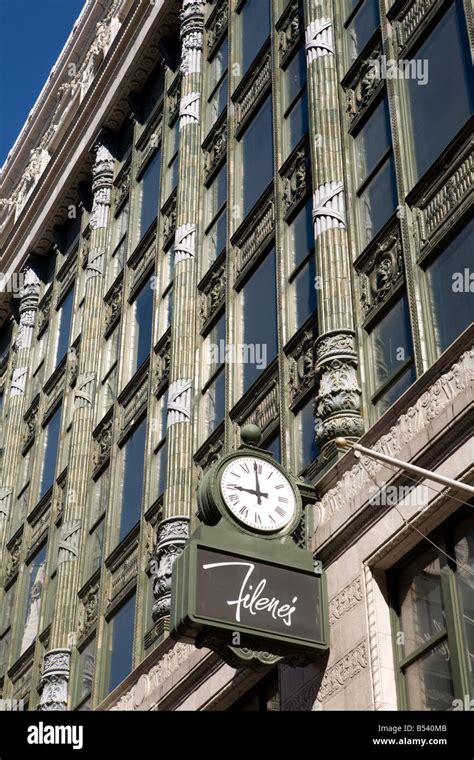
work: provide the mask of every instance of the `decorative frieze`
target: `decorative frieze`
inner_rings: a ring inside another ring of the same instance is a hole
[[[323,677],[317,693],[317,702],[321,704],[330,699],[333,695],[342,690],[355,678],[369,666],[367,641],[362,641],[333,665],[326,670]]]
[[[302,5],[299,0],[292,0],[277,26],[278,34],[278,44],[280,55],[280,61],[283,65],[299,43],[303,35]]]
[[[109,459],[110,455],[113,438],[113,418],[111,417],[103,422],[94,436],[93,466],[95,470],[100,468]]]
[[[8,557],[6,571],[6,581],[10,580],[16,573],[18,570],[20,562],[22,538],[22,535],[17,535],[8,547]]]
[[[393,23],[395,30],[395,38],[399,52],[405,47],[417,30],[424,25],[431,10],[434,10],[435,6],[439,7],[444,0],[415,0],[408,4],[405,4],[402,12]]]
[[[257,425],[264,434],[269,426],[279,418],[279,388],[277,380],[274,379],[265,384],[265,388],[266,392],[259,397],[257,395],[257,404],[249,411],[243,412],[236,421],[239,428],[244,425],[251,424]]]
[[[342,181],[332,181],[322,185],[314,192],[313,199],[313,213],[314,233],[315,239],[328,230],[333,229],[346,229],[346,220],[344,196],[344,187]]]
[[[169,382],[171,347],[171,337],[169,333],[156,351],[155,367],[153,377],[153,392],[155,396],[159,396]]]
[[[236,105],[236,131],[240,130],[245,122],[247,117],[260,101],[271,84],[271,55],[270,51],[265,57],[255,75],[245,89],[238,94]]]
[[[143,379],[139,388],[135,392],[122,411],[122,416],[121,433],[123,434],[127,429],[135,420],[145,406],[147,401],[148,387],[148,372]]]
[[[225,119],[217,124],[210,134],[203,145],[204,155],[204,166],[205,180],[207,183],[217,170],[222,164],[226,156],[227,146],[227,122]]]
[[[448,176],[444,175],[434,186],[432,190],[425,193],[414,209],[416,228],[420,252],[424,253],[426,248],[443,233],[443,229],[461,216],[464,210],[472,201],[472,193],[474,186],[474,154],[471,141],[460,154],[456,161],[450,164]]]
[[[307,195],[311,188],[311,168],[309,151],[305,145],[296,152],[289,165],[284,167],[281,173],[283,181],[283,204],[285,217],[289,216],[301,200]]]
[[[138,570],[138,541],[135,541],[133,545],[133,549],[114,571],[111,576],[110,585],[109,602],[113,602],[136,577]]]
[[[25,425],[24,436],[22,442],[22,451],[26,450],[31,444],[35,437],[37,429],[39,406],[39,399],[38,397],[30,408],[25,416]]]
[[[177,516],[163,520],[158,529],[156,548],[150,566],[153,585],[154,602],[153,607],[153,619],[156,621],[169,614],[171,606],[171,596],[172,568],[176,557],[180,555],[189,534],[189,518]]]
[[[328,18],[319,18],[309,24],[306,29],[305,36],[306,41],[305,46],[308,66],[320,57],[328,55],[334,55],[333,28],[332,20]]]
[[[200,290],[200,310],[201,330],[203,330],[214,316],[225,300],[226,286],[226,270],[225,261],[223,261],[217,268],[212,270],[209,275],[204,281]]]
[[[123,284],[122,281],[116,283],[106,297],[105,302],[106,307],[105,310],[105,320],[104,331],[106,335],[110,332],[112,328],[116,325],[120,318],[122,299],[122,292]]]
[[[187,223],[182,225],[176,230],[175,237],[174,260],[175,266],[182,261],[195,258],[196,252],[197,225],[193,223]]]
[[[79,612],[78,627],[78,635],[80,639],[85,638],[92,630],[96,624],[98,618],[99,602],[99,591],[100,587],[98,582],[88,588],[84,595],[81,596]]]
[[[145,249],[140,252],[138,259],[134,254],[131,264],[130,293],[133,293],[138,286],[140,286],[142,281],[152,266],[155,260],[156,238],[156,230],[146,245]]]
[[[114,193],[114,205],[116,210],[121,207],[128,195],[130,190],[131,168],[130,164],[127,164],[121,171],[115,182]]]
[[[70,672],[70,649],[55,649],[45,654],[44,663],[41,681],[41,696],[38,710],[43,711],[63,711],[67,710],[67,706],[68,684]]]
[[[346,586],[329,601],[329,622],[331,626],[345,616],[345,614],[359,604],[363,598],[363,594],[361,577],[356,577],[351,583]]]
[[[60,536],[58,546],[58,564],[65,562],[73,561],[78,559],[80,535],[82,521],[79,519],[63,523],[60,530]]]
[[[51,308],[52,298],[52,287],[50,286],[47,292],[43,297],[38,307],[38,314],[37,318],[38,328],[37,326],[39,336],[49,322]]]
[[[315,365],[315,337],[312,330],[308,330],[304,332],[295,348],[292,349],[288,357],[289,385],[291,402],[292,404],[299,400],[305,393],[310,388],[314,385],[316,376]]]
[[[50,504],[47,504],[35,521],[32,525],[28,545],[28,553],[32,552],[40,543],[48,529],[51,515]]]
[[[275,221],[274,218],[274,206],[272,201],[264,207],[263,211],[258,212],[251,220],[246,232],[233,241],[236,243],[233,252],[233,259],[235,263],[235,274],[237,278],[242,272],[258,254],[270,239],[274,232]]]
[[[64,364],[62,366],[61,371],[59,376],[55,375],[52,376],[51,385],[48,383],[46,387],[46,396],[44,399],[44,411],[42,421],[43,426],[51,414],[62,398],[65,388],[66,376]]]
[[[371,449],[395,457],[411,440],[428,426],[432,420],[439,418],[445,408],[452,405],[457,397],[471,387],[474,374],[474,348],[462,354],[457,361],[430,386],[426,389],[413,405],[409,407],[405,413],[399,415],[389,431],[371,445]],[[362,492],[368,492],[369,486],[373,485],[372,479],[384,465],[376,460],[364,458],[363,463],[358,463],[342,474],[335,487],[326,492],[319,501],[323,520],[329,519]]]
[[[229,5],[228,0],[219,0],[215,8],[209,17],[206,23],[206,50],[207,58],[210,58],[213,54],[227,30]]]
[[[180,100],[179,113],[179,129],[181,130],[186,126],[195,125],[199,125],[200,119],[200,92],[192,92],[187,95],[183,95]]]
[[[372,101],[381,86],[383,86],[383,81],[380,77],[379,73],[381,69],[382,51],[380,42],[369,58],[363,61],[346,92],[347,102],[347,110],[350,120],[353,121],[364,112],[367,107]]]
[[[191,418],[191,412],[193,384],[191,379],[180,379],[170,384],[168,394],[167,419],[167,426],[168,428],[177,423],[189,423]]]
[[[399,230],[380,243],[376,245],[375,251],[361,266],[361,304],[364,315],[368,317],[376,307],[385,302],[398,287],[403,280],[403,256]]]

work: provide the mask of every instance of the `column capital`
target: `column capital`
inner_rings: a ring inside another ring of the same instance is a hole
[[[37,710],[44,711],[67,711],[67,706],[68,684],[70,672],[70,662],[71,654],[70,649],[62,648],[51,650],[45,654],[41,683],[41,699]]]

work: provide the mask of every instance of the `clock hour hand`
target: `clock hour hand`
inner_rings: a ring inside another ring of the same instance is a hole
[[[258,495],[257,491],[256,491],[252,489],[248,489],[240,486],[234,485],[232,485],[228,487],[230,487],[236,490],[246,492],[254,495]],[[264,494],[260,493],[260,495],[265,497],[268,498],[268,494]]]

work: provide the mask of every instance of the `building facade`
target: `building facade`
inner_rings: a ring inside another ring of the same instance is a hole
[[[0,694],[33,710],[206,710],[459,709],[474,696],[474,518],[467,494],[356,454],[341,444],[342,437],[464,482],[474,484],[473,407],[474,351],[472,92],[469,64],[474,31],[468,0],[104,0],[88,1],[0,174],[0,227],[2,286],[0,300]],[[248,422],[260,426],[264,447],[308,488],[304,516],[293,538],[326,568],[329,595],[330,651],[311,666],[228,666],[214,653],[169,637],[172,563],[198,522],[195,488],[209,465],[239,445],[239,428]]]

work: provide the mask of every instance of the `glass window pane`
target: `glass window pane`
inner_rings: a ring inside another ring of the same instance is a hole
[[[111,634],[111,647],[110,670],[109,684],[108,691],[111,691],[131,672],[132,665],[135,607],[135,593],[121,608],[114,616],[110,622]]]
[[[207,389],[205,393],[205,410],[206,436],[212,432],[224,418],[225,410],[225,373],[222,369],[215,379]]]
[[[20,654],[22,654],[34,641],[38,632],[40,617],[41,602],[45,580],[46,548],[46,543],[30,561],[26,567],[26,585],[21,628],[22,634]]]
[[[226,202],[227,196],[227,166],[224,164],[210,185],[206,192],[206,225],[210,224],[218,212]]]
[[[285,160],[290,154],[308,130],[308,112],[307,93],[305,89],[290,111],[285,120],[285,138],[284,151],[283,155]]]
[[[405,680],[409,710],[452,710],[454,695],[454,687],[452,678],[449,647],[447,641],[443,641],[405,670]]]
[[[459,528],[456,532],[455,557],[457,562],[456,577],[461,610],[461,618],[463,630],[469,661],[469,673],[471,692],[471,697],[474,692],[474,526],[469,529]]]
[[[242,63],[242,75],[246,73],[270,33],[270,0],[247,0],[240,13],[241,19]]]
[[[360,197],[362,220],[362,245],[367,245],[380,230],[394,212],[397,206],[397,194],[393,156],[391,154],[366,187]]]
[[[143,93],[142,117],[143,121],[147,120],[162,97],[164,92],[164,82],[165,76],[163,67],[153,72],[146,84]]]
[[[140,183],[140,232],[139,237],[142,238],[156,217],[158,212],[158,204],[160,185],[160,175],[161,151],[157,151],[141,178]]]
[[[43,464],[40,478],[39,493],[38,499],[42,498],[53,484],[55,473],[58,448],[61,417],[61,405],[56,411],[48,423],[44,430],[44,451]]]
[[[269,440],[268,443],[264,444],[264,448],[273,455],[276,461],[281,462],[281,438],[279,433]]]
[[[54,366],[58,365],[65,355],[68,349],[72,318],[72,312],[74,297],[74,289],[71,288],[62,302],[58,312],[58,333],[56,353]]]
[[[446,147],[473,112],[474,100],[469,48],[462,0],[453,3],[414,57],[416,64],[426,75],[422,78],[411,77],[406,80],[411,110],[416,162],[416,178],[421,177],[439,154]]]
[[[219,256],[226,246],[227,226],[227,214],[225,208],[217,218],[208,232],[206,236],[207,259],[208,267]]]
[[[379,13],[378,0],[365,0],[350,22],[347,27],[347,32],[349,40],[349,58],[351,63],[357,58],[374,33],[379,24]],[[346,16],[351,12],[354,6],[353,0],[346,0]]]
[[[319,451],[316,441],[315,424],[315,420],[313,410],[314,403],[312,397],[302,408],[295,418],[296,428],[296,444],[297,472],[300,472],[318,457]]]
[[[357,159],[357,171],[358,183],[361,184],[374,169],[381,160],[388,149],[392,144],[388,102],[387,98],[384,98],[375,109],[359,132],[355,138],[355,142]]]
[[[148,279],[143,286],[133,302],[131,310],[132,314],[132,320],[131,331],[133,343],[133,353],[132,374],[138,369],[150,353],[153,316],[153,292],[150,279]]]
[[[445,630],[445,623],[442,599],[440,566],[436,550],[432,549],[419,558],[400,574],[399,583],[400,629],[403,633],[401,648],[405,657],[435,636]]]
[[[243,177],[243,213],[245,217],[272,180],[273,174],[273,142],[272,119],[272,100],[269,96],[247,129],[242,139]]]
[[[473,257],[473,248],[472,243],[474,232],[474,220],[471,220],[451,241],[427,269],[430,286],[431,306],[437,343],[440,351],[444,351],[474,319],[474,284],[470,278],[472,269]]]
[[[378,397],[375,403],[375,407],[380,415],[384,413],[416,380],[416,371],[413,362],[382,395]]]
[[[315,287],[316,265],[315,257],[311,254],[306,263],[296,276],[293,281],[294,319],[294,328],[296,332],[302,325],[316,309],[316,292]]]
[[[146,417],[128,439],[123,450],[123,465],[122,469],[123,475],[121,506],[121,515],[119,540],[120,542],[140,519],[144,472],[144,462],[146,427]]]
[[[88,552],[88,568],[87,577],[92,576],[101,565],[103,557],[105,530],[105,517],[94,527],[88,538],[89,547]]]
[[[78,690],[77,701],[81,701],[86,697],[91,694],[94,674],[96,645],[95,638],[79,653],[78,672]]]
[[[314,237],[312,217],[312,204],[309,200],[304,207],[299,211],[292,223],[288,226],[289,236],[289,245],[290,255],[292,256],[293,266],[296,267],[306,258],[309,252],[313,250],[314,246]]]
[[[412,355],[412,342],[407,300],[405,296],[399,300],[372,330],[371,336],[374,365],[376,390],[391,378]]]
[[[245,355],[239,358],[243,363],[243,377],[244,393],[258,377],[261,371],[272,361],[277,351],[276,279],[275,258],[275,252],[273,248],[242,289],[242,310],[244,325],[244,341]]]

